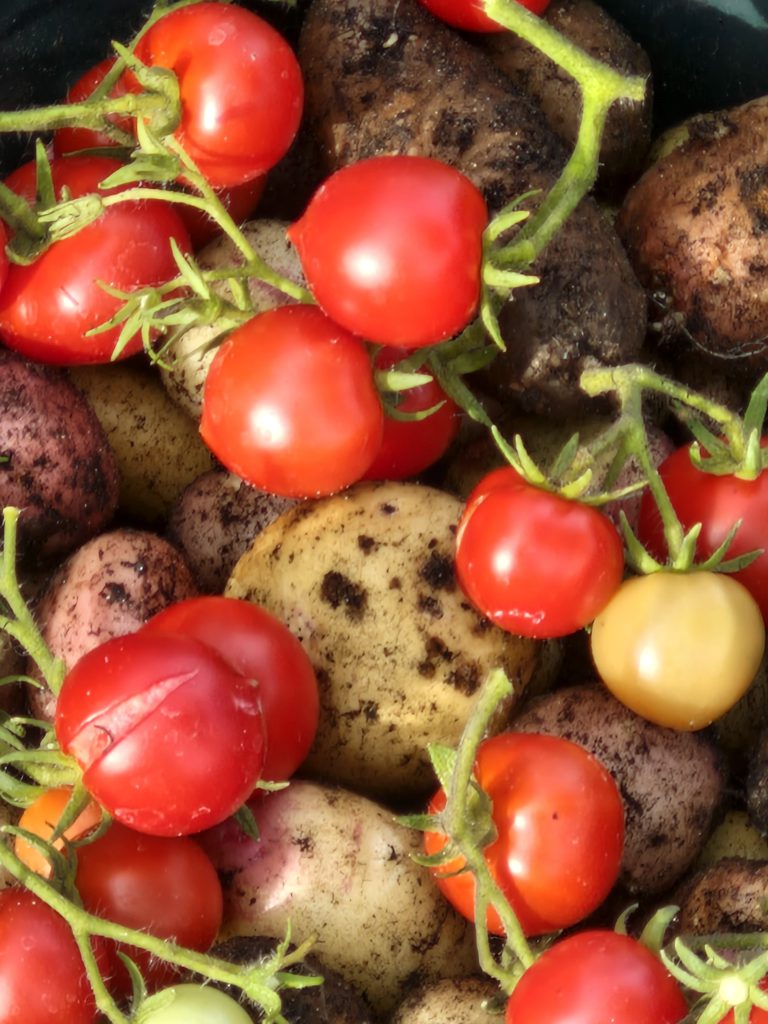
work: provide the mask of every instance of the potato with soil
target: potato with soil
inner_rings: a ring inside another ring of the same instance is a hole
[[[182,552],[202,592],[221,593],[237,561],[246,551],[256,536],[267,524],[296,503],[293,499],[282,498],[259,490],[223,469],[213,469],[193,480],[181,493],[172,507],[168,522],[168,536]]]
[[[330,786],[295,779],[288,788],[261,798],[252,805],[261,838],[250,839],[233,820],[204,834],[200,839],[224,881],[224,919],[220,938],[251,934],[283,939],[290,924],[291,940],[297,944],[316,935],[312,955],[361,991],[378,1015],[390,1013],[408,982],[477,973],[477,959],[473,927],[455,913],[438,891],[427,870],[416,864],[411,856],[421,850],[421,834],[398,824],[389,810],[362,796]]]
[[[477,1024],[500,1024],[503,999],[499,986],[489,978],[488,977],[447,978],[419,986],[405,997],[389,1020],[389,1024]]]
[[[724,779],[716,749],[701,734],[681,733],[656,726],[631,712],[599,685],[567,687],[530,702],[513,719],[509,728],[529,732],[539,732],[562,736],[582,745],[604,764],[618,783],[625,805],[625,846],[620,879],[631,892],[643,894],[661,893],[679,880],[697,857],[708,836],[724,792]]]
[[[538,50],[511,32],[479,33],[475,42],[519,89],[536,101],[550,128],[571,145],[575,144],[581,116],[582,98],[578,84]],[[624,74],[646,76],[650,81],[651,69],[647,53],[593,0],[554,0],[544,12],[543,19],[586,52]],[[651,140],[652,93],[649,85],[644,102],[615,104],[609,113],[601,142],[598,186],[612,193],[635,179]]]
[[[62,658],[68,670],[83,654],[109,639],[135,631],[156,613],[174,602],[197,595],[198,591],[189,569],[179,551],[162,538],[148,531],[119,529],[98,536],[80,547],[56,570],[39,596],[34,611],[43,638],[54,656]],[[29,686],[29,698],[35,717],[52,720],[56,700],[49,689]],[[27,673],[35,678],[40,678],[34,665],[28,664]]]
[[[77,367],[70,370],[71,378],[87,396],[107,435],[117,458],[120,479],[119,502],[121,510],[140,525],[152,527],[164,524],[174,502],[185,487],[202,473],[214,467],[215,461],[199,436],[195,423],[171,402],[156,373],[136,364],[115,364]]]
[[[259,603],[281,619],[302,642],[317,672],[321,705],[318,735],[303,771],[382,798],[402,801],[429,791],[436,783],[425,749],[432,742],[456,746],[486,674],[498,665],[506,671],[519,696],[537,666],[539,645],[495,628],[471,608],[455,581],[453,566],[455,528],[463,506],[454,496],[414,483],[370,483],[331,498],[297,505],[265,528],[237,564],[224,593]],[[511,710],[508,701],[496,716],[495,728],[502,728]]]
[[[747,803],[751,819],[762,834],[768,837],[768,728],[762,732],[759,742],[754,751],[749,770],[746,787]]]
[[[616,224],[640,281],[662,302],[669,332],[682,339],[680,348],[693,345],[699,354],[732,372],[740,369],[754,379],[768,369],[768,189],[768,96],[733,109],[695,118],[687,123],[687,139],[650,167],[627,194]]]
[[[710,935],[719,932],[768,932],[768,860],[726,858],[698,872],[684,884],[674,897],[674,903],[681,908],[674,927],[678,932]]]
[[[0,507],[15,506],[22,510],[18,527],[20,552],[36,559],[50,559],[67,553],[108,525],[117,507],[118,493],[118,473],[115,455],[91,406],[60,370],[39,365],[5,349],[0,349]]]
[[[440,159],[465,173],[483,193],[492,213],[531,190],[541,189],[532,206],[551,188],[567,160],[569,148],[545,126],[541,111],[473,46],[414,2],[393,4],[388,0],[313,0],[305,18],[298,52],[305,79],[307,125],[318,136],[328,172],[370,156],[407,153]],[[645,334],[645,298],[610,222],[591,199],[584,199],[532,266],[542,283],[516,291],[502,312],[502,330],[508,351],[497,358],[485,379],[489,391],[539,411],[552,411],[585,403],[577,384],[582,370],[598,365],[631,362],[636,358]]]

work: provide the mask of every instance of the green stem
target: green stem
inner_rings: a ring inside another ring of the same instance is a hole
[[[105,983],[92,948],[89,932],[78,927],[72,927],[72,932],[81,955],[90,987],[93,993],[97,1009],[113,1024],[129,1024],[129,1019],[120,1010],[110,993]]]
[[[117,97],[108,97],[94,101],[90,99],[77,103],[58,104],[16,111],[5,111],[0,114],[0,132],[25,132],[40,133],[66,127],[82,127],[100,131],[110,115],[125,117],[143,117],[151,120],[159,117],[170,122],[174,118],[165,95],[154,93],[130,93]]]
[[[0,216],[11,228],[14,233],[21,232],[35,239],[42,239],[45,234],[45,229],[38,219],[34,211],[28,202],[2,182],[0,182]]]

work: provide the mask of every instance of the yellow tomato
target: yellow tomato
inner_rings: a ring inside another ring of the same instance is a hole
[[[72,792],[67,786],[48,790],[24,810],[18,822],[19,827],[47,841],[53,833],[61,819]],[[59,850],[63,850],[66,840],[76,840],[97,827],[101,819],[101,810],[95,802],[90,802],[74,821],[52,845]],[[15,853],[31,869],[44,877],[50,877],[52,867],[51,863],[41,850],[21,836],[15,838]]]
[[[625,581],[593,623],[591,638],[592,655],[598,673],[610,691],[627,707],[658,725],[686,732],[701,729],[720,717],[738,701],[754,679],[763,654],[766,633],[759,607],[744,586],[727,574],[702,571],[686,573],[663,571]]]

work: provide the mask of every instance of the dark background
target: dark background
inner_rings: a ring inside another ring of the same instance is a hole
[[[647,49],[654,65],[657,128],[665,127],[689,114],[730,105],[768,93],[768,0],[602,0],[603,6]],[[139,26],[150,4],[144,0],[0,0],[0,110],[36,105],[57,100],[73,80],[108,53],[111,38],[126,41]],[[273,3],[241,0],[243,5],[260,12],[293,39],[298,27],[298,16]],[[20,159],[27,140],[0,135],[0,170],[10,170]]]

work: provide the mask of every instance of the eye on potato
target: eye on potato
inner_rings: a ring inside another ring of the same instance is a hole
[[[436,489],[412,483],[366,483],[338,496],[297,505],[265,527],[235,567],[225,590],[226,595],[255,601],[280,618],[302,642],[314,666],[320,689],[320,721],[316,740],[302,771],[383,799],[406,800],[430,791],[436,782],[425,749],[431,741],[456,746],[481,684],[492,667],[503,667],[520,696],[537,665],[540,645],[495,628],[470,607],[453,576],[454,531],[463,506],[457,498]],[[502,729],[512,707],[509,702],[498,711],[493,727]]]

